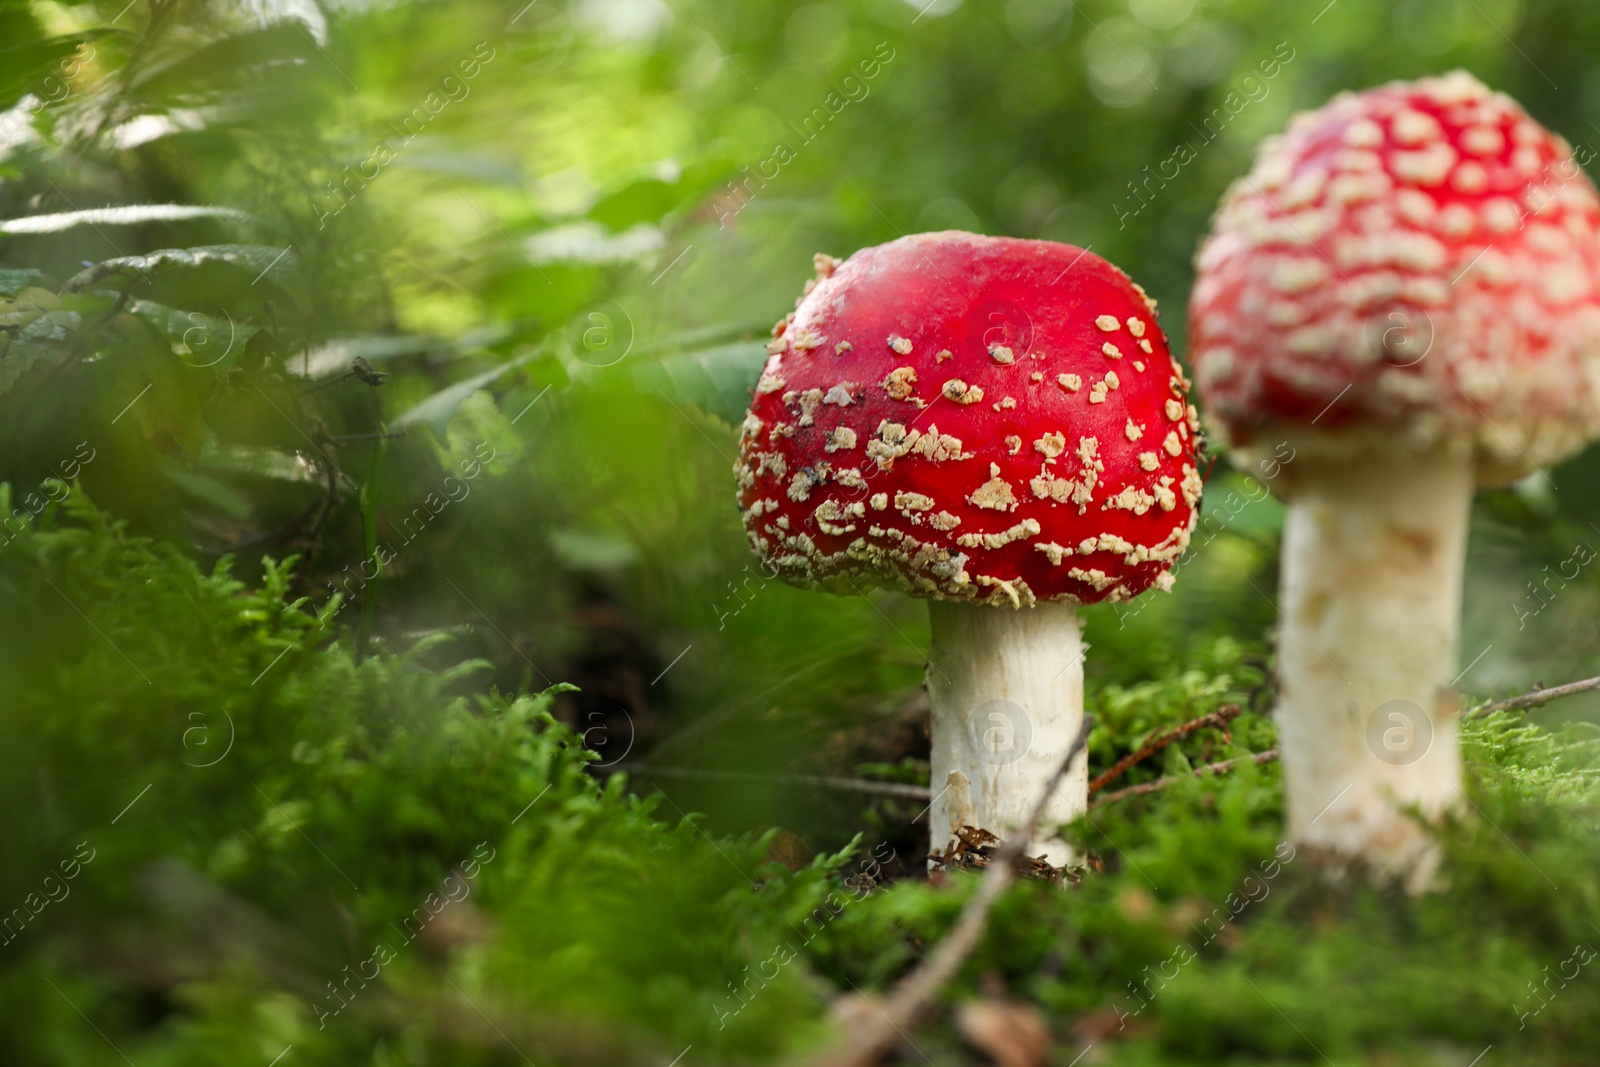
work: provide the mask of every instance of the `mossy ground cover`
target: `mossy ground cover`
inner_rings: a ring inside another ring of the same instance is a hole
[[[284,593],[292,564],[274,565],[255,583],[128,534],[79,497],[0,551],[0,592],[7,621],[4,792],[8,811],[4,897],[13,906],[0,962],[6,1060],[21,1063],[248,1063],[289,1052],[300,1063],[655,1063],[767,1063],[815,1046],[834,996],[884,989],[948,929],[974,878],[882,880],[893,847],[865,836],[796,870],[770,859],[777,831],[728,837],[662,795],[635,796],[623,775],[597,782],[579,738],[548,715],[552,693],[503,694],[481,685],[483,665],[425,666],[437,638],[402,652],[353,657],[349,637]],[[1442,830],[1444,888],[1422,897],[1325,875],[1283,841],[1276,765],[1193,779],[1097,809],[1070,831],[1091,866],[1070,889],[1026,881],[1009,891],[948,1001],[1005,991],[1042,1008],[1057,1038],[1056,1062],[1138,1064],[1469,1064],[1585,1064],[1600,1045],[1600,988],[1589,964],[1600,941],[1592,729],[1545,730],[1505,714],[1470,723],[1464,736],[1469,780],[1463,817]],[[1226,640],[1169,678],[1097,692],[1093,763],[1102,768],[1153,731],[1230,701],[1252,707],[1265,678],[1244,647]],[[1270,746],[1271,721],[1252,711],[1235,720],[1229,738],[1192,736],[1132,779]],[[942,1010],[910,1042],[934,1063],[980,1062]]]

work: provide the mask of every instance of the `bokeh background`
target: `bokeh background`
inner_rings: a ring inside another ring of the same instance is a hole
[[[1600,148],[1600,12],[1580,0],[931,0],[140,1],[3,2],[0,20],[0,478],[10,485],[0,618],[5,892],[31,916],[0,950],[0,1004],[13,1063],[115,1063],[294,1063],[660,1062],[762,1059],[813,1041],[831,993],[886,982],[948,921],[961,896],[920,885],[920,803],[816,787],[797,775],[926,783],[925,608],[900,596],[838,598],[769,581],[744,544],[729,467],[768,327],[792,306],[819,250],[838,255],[918,231],[953,228],[1092,246],[1150,290],[1180,356],[1193,253],[1219,197],[1263,136],[1339,91],[1465,67],[1576,144]],[[1223,896],[1277,841],[1271,769],[1226,792],[1115,829],[1091,919],[1063,919],[1055,897],[1024,895],[1013,930],[962,988],[1008,987],[1047,1012],[1066,1064],[1087,1044],[1127,1039],[1124,1062],[1388,1061],[1373,1049],[1476,1053],[1500,1025],[1571,933],[1553,915],[1592,919],[1592,851],[1564,839],[1522,897],[1494,880],[1520,861],[1489,833],[1454,905],[1431,905],[1461,954],[1407,949],[1426,923],[1403,902],[1332,932],[1320,979],[1287,962],[1272,980],[1307,1016],[1226,1009],[1238,981],[1163,999],[1166,1022],[1097,1039],[1111,992],[1170,949],[1161,909]],[[1235,702],[1247,709],[1230,736],[1198,740],[1128,781],[1271,745],[1271,647],[1281,506],[1217,455],[1198,537],[1172,593],[1086,610],[1095,761],[1107,763],[1151,730]],[[1483,698],[1600,673],[1600,579],[1589,564],[1600,541],[1600,454],[1593,450],[1475,502],[1459,688]],[[1551,738],[1581,743],[1600,703],[1580,697],[1533,713],[1546,730],[1482,740],[1519,804],[1544,787],[1589,818],[1586,768]],[[427,924],[438,944],[407,952],[333,1022],[327,990],[483,840],[513,859],[484,865],[482,895]],[[878,845],[886,900],[848,913],[732,1025],[718,1018],[748,967]],[[1484,979],[1431,1001],[1377,987],[1425,974],[1387,966],[1361,1009],[1315,991],[1359,954]],[[67,897],[35,912],[38,883],[84,840],[100,851]],[[1564,1062],[1594,1025],[1573,993],[1535,1061]],[[949,1023],[925,1044],[933,1062],[984,1062]],[[1311,919],[1285,905],[1276,945]]]

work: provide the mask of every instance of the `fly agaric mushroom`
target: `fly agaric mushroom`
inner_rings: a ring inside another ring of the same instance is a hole
[[[1567,456],[1593,437],[1600,414],[1600,201],[1566,143],[1537,124],[1511,99],[1460,72],[1338,97],[1263,144],[1251,173],[1228,191],[1199,259],[1190,317],[1194,366],[1209,417],[1246,462],[1293,449],[1275,484],[1289,501],[1282,548],[1279,718],[1290,836],[1297,844],[1425,884],[1436,857],[1423,828],[1398,809],[1440,817],[1459,797],[1456,671],[1462,569],[1470,498],[1475,487],[1503,483]]]
[[[1188,544],[1202,483],[1196,464],[1198,419],[1147,296],[1114,266],[1087,251],[1063,244],[945,232],[906,237],[838,261],[822,254],[795,312],[779,322],[742,431],[737,473],[745,527],[754,550],[791,583],[846,594],[880,586],[930,600],[929,681],[932,715],[933,845],[963,823],[1004,835],[1016,829],[1071,745],[1082,717],[1082,650],[1077,605],[1120,600],[1172,584],[1171,565]],[[1079,760],[1046,812],[1045,825],[1068,823],[1086,808],[1087,766]],[[1053,834],[1034,843],[1056,865],[1072,858]]]

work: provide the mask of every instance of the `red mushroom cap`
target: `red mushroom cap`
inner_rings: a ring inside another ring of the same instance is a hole
[[[756,552],[794,583],[846,592],[877,584],[934,599],[964,599],[1019,606],[1050,600],[1083,603],[1127,599],[1152,586],[1171,587],[1170,567],[1189,542],[1201,486],[1196,460],[1198,422],[1148,297],[1120,271],[1093,253],[1063,244],[948,232],[916,235],[860,251],[843,263],[823,255],[796,311],[779,323],[743,429],[737,472],[746,531]]]
[[[1426,446],[1451,439],[1472,444],[1483,481],[1506,479],[1577,450],[1600,428],[1600,202],[1566,143],[1534,122],[1514,101],[1463,72],[1339,96],[1317,111],[1295,117],[1285,135],[1264,141],[1252,172],[1229,191],[1200,254],[1191,307],[1192,360],[1206,406],[1234,444],[1244,446],[1285,429],[1325,433],[1325,443],[1373,431]]]

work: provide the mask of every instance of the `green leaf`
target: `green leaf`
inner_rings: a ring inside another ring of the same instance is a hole
[[[265,479],[297,484],[321,485],[321,475],[312,467],[302,462],[292,453],[269,448],[208,443],[200,457],[199,463],[204,469],[219,475]]]
[[[152,204],[134,204],[25,216],[0,222],[0,233],[15,234],[33,234],[61,232],[80,226],[123,225],[213,218],[243,221],[250,218],[249,214],[234,208],[212,205]],[[219,247],[249,247],[245,246],[215,246]]]
[[[578,571],[610,571],[621,570],[638,563],[640,555],[637,545],[627,537],[615,532],[602,529],[557,527],[551,530],[548,536],[549,542],[558,559],[566,566]]]
[[[8,392],[23,375],[37,366],[57,364],[68,357],[70,336],[82,325],[81,315],[73,311],[52,310],[42,312],[26,324],[0,355],[0,393]]]
[[[225,266],[247,273],[253,280],[265,276],[281,287],[298,278],[299,261],[293,252],[269,246],[251,245],[216,245],[177,249],[164,249],[137,256],[118,257],[101,262],[72,277],[63,287],[64,292],[78,291],[110,280],[125,287],[139,280],[148,280],[152,275],[171,269],[197,269]]]
[[[0,50],[0,110],[11,108],[26,93],[55,92],[55,87],[44,83],[53,78],[56,86],[64,87],[67,80],[62,69],[63,61],[87,41],[104,35],[105,31],[60,36],[28,42]]]
[[[0,295],[9,296],[16,296],[22,289],[32,287],[47,287],[47,277],[41,272],[32,268],[0,268]]]
[[[686,167],[676,179],[670,182],[653,177],[635,181],[605,196],[590,209],[588,217],[615,232],[621,232],[640,223],[658,223],[687,203],[698,204],[709,190],[723,183],[734,171],[734,167],[722,162],[704,162]]]
[[[764,343],[751,341],[729,344],[668,357],[655,361],[636,365],[633,369],[633,380],[642,393],[665,396],[674,403],[687,403],[731,425],[739,424],[748,409],[753,389],[767,358]]]
[[[179,310],[153,301],[132,300],[127,309],[148,323],[169,340],[185,363],[195,367],[213,366],[229,355],[243,351],[246,344],[262,327],[258,324],[237,321],[225,312],[223,316],[211,316],[195,311]]]
[[[254,504],[249,497],[218,479],[199,471],[168,465],[160,470],[163,476],[195,500],[205,504],[233,520],[242,522],[250,518],[254,511]]]
[[[48,312],[61,310],[61,302],[52,291],[37,287],[29,287],[21,290],[11,299],[0,298],[0,328],[23,328]]]
[[[621,232],[641,222],[657,222],[681,201],[682,194],[675,186],[657,179],[646,179],[631,184],[599,201],[588,213],[590,218],[615,232]]]
[[[494,323],[469,330],[453,339],[431,334],[394,334],[348,335],[333,337],[311,353],[309,377],[315,379],[346,372],[355,358],[363,358],[376,366],[408,357],[426,356],[430,367],[469,357],[480,357],[484,350],[501,345],[529,331],[529,324]]]
[[[749,338],[753,334],[757,336],[764,335],[771,324],[759,321],[721,323],[684,331],[641,344],[631,351],[638,356],[655,356],[661,353],[677,353],[692,350],[713,348]]]
[[[215,91],[230,88],[259,88],[265,80],[280,84],[289,79],[300,66],[319,59],[314,43],[297,24],[285,21],[254,31],[236,34],[191,49],[177,50],[170,62],[152,65],[137,73],[132,84],[144,98],[178,97],[201,91]]]
[[[526,176],[516,162],[496,155],[470,151],[438,138],[426,140],[419,138],[397,157],[394,165],[416,171],[457,178],[487,184],[498,184],[514,188],[522,188],[526,182]],[[433,150],[419,149],[422,144],[431,145]]]
[[[474,393],[529,362],[539,354],[537,350],[531,350],[523,355],[439,391],[408,410],[390,424],[396,429],[419,424],[429,425],[441,438],[445,437],[449,423],[459,406]]]

